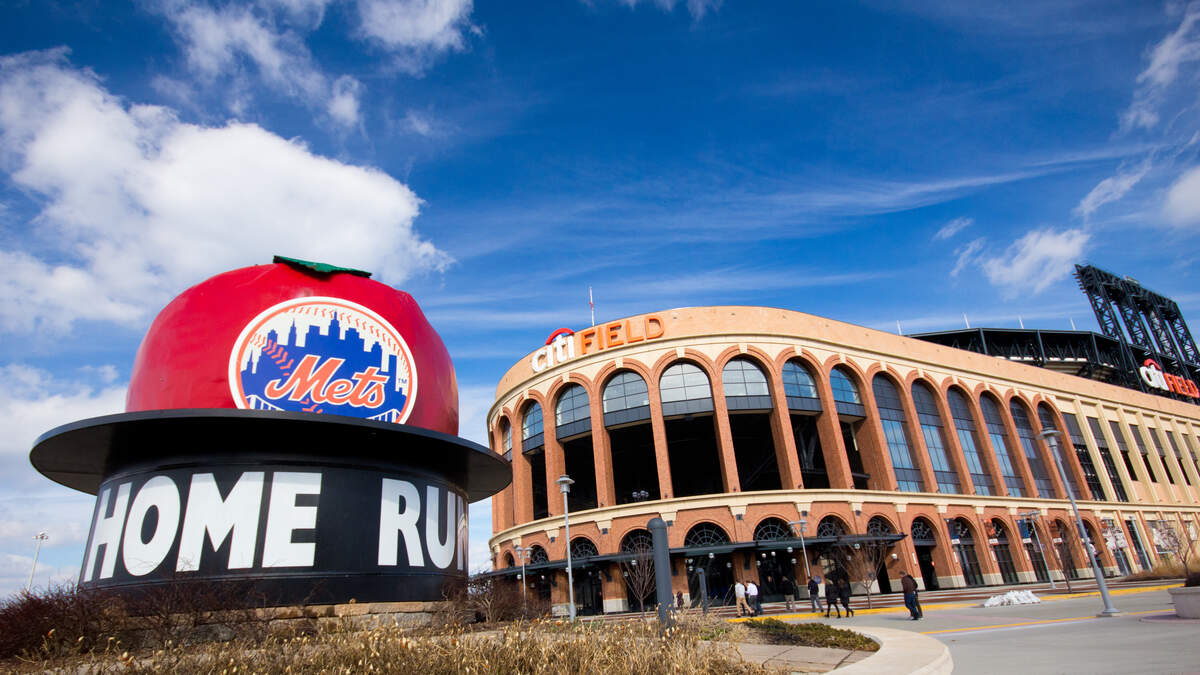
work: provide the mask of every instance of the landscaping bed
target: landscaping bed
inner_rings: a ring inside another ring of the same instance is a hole
[[[802,623],[796,624],[786,623],[777,619],[769,618],[744,623],[751,639],[745,641],[773,644],[790,645],[874,652],[880,648],[877,643],[863,635],[853,631],[835,628],[822,623]]]

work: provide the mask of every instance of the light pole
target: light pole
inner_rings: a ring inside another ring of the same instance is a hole
[[[31,589],[36,571],[36,567],[40,551],[40,547],[44,541],[48,539],[47,533],[43,531],[33,536],[33,538],[36,542],[35,549],[35,554],[29,579],[26,590],[28,593]]]
[[[807,521],[804,519],[793,521],[789,521],[789,526],[793,527],[793,531],[799,534],[802,550],[802,557],[804,561],[806,576],[806,582],[811,576],[806,550],[804,535],[804,531]]]
[[[526,562],[532,552],[532,547],[517,547],[516,551],[521,561],[521,574],[522,596],[523,614],[527,614],[527,587]]]
[[[1051,589],[1057,588],[1050,570],[1043,546],[1040,541],[1036,527],[1036,517],[1041,514],[1036,510],[1025,512],[1021,512],[1019,515],[1030,522],[1030,528],[1035,545],[1043,560],[1043,565],[1045,569],[1050,583]]]
[[[573,623],[576,618],[576,611],[573,590],[573,573],[571,560],[569,518],[568,495],[570,491],[570,486],[575,482],[565,474],[556,479],[563,497],[565,539],[569,602],[569,618]]]
[[[1038,435],[1050,444],[1051,456],[1054,461],[1070,502],[1075,518],[1081,543],[1085,544],[1090,541],[1076,503],[1072,488],[1068,482],[1065,470],[1059,458],[1057,438],[1061,433],[1055,429],[1045,429]],[[1105,617],[1117,616],[1121,613],[1112,604],[1103,572],[1091,546],[1083,546],[1090,560],[1104,606],[1104,609],[1096,616]]]

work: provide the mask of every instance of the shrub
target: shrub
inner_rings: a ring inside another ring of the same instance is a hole
[[[107,635],[125,616],[120,602],[106,593],[81,591],[69,584],[50,588],[40,593],[21,592],[10,597],[0,605],[0,659],[23,655],[55,656],[87,651],[106,641]]]
[[[1200,572],[1194,572],[1189,574],[1185,581],[1184,587],[1196,587],[1200,586]]]
[[[1183,565],[1176,561],[1160,561],[1150,570],[1144,570],[1127,575],[1124,579],[1128,581],[1134,581],[1168,579],[1176,579],[1185,577],[1186,573]]]
[[[781,644],[866,651],[877,651],[879,647],[874,641],[858,633],[848,630],[834,628],[822,623],[811,623],[791,624],[771,618],[746,622],[746,625],[770,644]]]

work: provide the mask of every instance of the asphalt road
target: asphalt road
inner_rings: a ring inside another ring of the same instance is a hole
[[[1113,595],[1114,605],[1125,614],[1112,618],[1096,618],[1102,604],[1098,596],[1052,600],[1033,605],[988,608],[927,606],[924,620],[911,622],[906,613],[858,613],[853,619],[819,619],[826,624],[848,627],[873,625],[921,632],[944,642],[951,650],[956,674],[1015,673],[1022,675],[1076,673],[1200,673],[1200,621],[1143,621],[1174,614],[1169,594],[1164,589]]]

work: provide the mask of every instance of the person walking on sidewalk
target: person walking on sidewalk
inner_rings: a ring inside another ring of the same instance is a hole
[[[796,591],[795,586],[790,578],[784,575],[781,580],[781,587],[784,597],[786,609],[789,613],[793,611],[793,602]]]
[[[762,614],[762,610],[758,586],[752,580],[748,580],[746,587],[747,601],[752,609],[753,615],[757,616]]]
[[[820,581],[814,577],[810,577],[807,584],[807,588],[809,593],[811,606],[812,610],[818,613],[822,611],[820,596]]]
[[[914,578],[905,571],[902,574],[901,581],[905,606],[910,612],[911,620],[918,620],[920,617],[917,601],[917,585]]]
[[[837,613],[837,618],[841,618],[841,612],[838,606],[838,589],[835,581],[827,576],[825,579],[824,587],[826,603],[825,616],[829,617],[831,609]]]
[[[847,618],[852,617],[854,613],[850,606],[851,590],[850,582],[844,577],[840,577],[838,583],[838,597],[842,605],[846,609]]]
[[[743,616],[743,608],[747,614],[752,614],[752,611],[746,601],[746,586],[739,580],[734,587],[737,611],[739,617]]]

